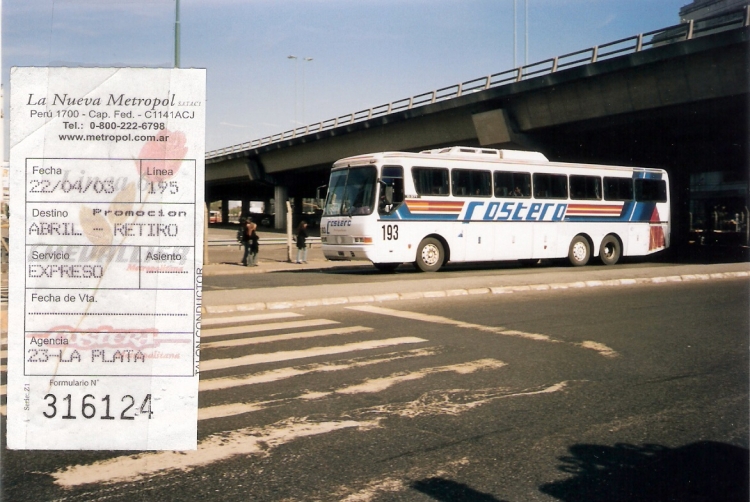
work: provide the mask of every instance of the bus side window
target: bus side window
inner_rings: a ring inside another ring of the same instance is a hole
[[[631,178],[613,177],[604,177],[604,200],[621,201],[628,201],[633,199],[633,182]]]
[[[571,199],[582,200],[601,200],[601,178],[597,176],[570,175],[569,182]]]
[[[495,197],[522,197],[527,198],[531,196],[531,177],[529,173],[517,172],[510,172],[496,171],[494,174],[494,193]]]
[[[487,197],[491,196],[492,191],[491,182],[491,175],[490,171],[461,169],[453,169],[451,173],[453,196],[470,196]]]
[[[540,173],[535,173],[533,176],[534,188],[534,197],[539,198],[568,199],[568,187],[567,176],[563,175]]]
[[[412,173],[415,189],[418,195],[448,195],[449,191],[449,178],[448,169],[442,168],[414,167]]]
[[[664,180],[646,179],[639,179],[641,178],[635,180],[635,195],[636,201],[651,202],[667,202],[666,183]]]

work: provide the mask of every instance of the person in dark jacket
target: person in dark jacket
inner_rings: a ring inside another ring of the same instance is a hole
[[[240,222],[240,232],[238,232],[238,239],[244,247],[244,252],[242,260],[242,265],[247,266],[250,253],[251,242],[250,237],[252,232],[252,228],[254,225],[251,218],[243,218]]]
[[[249,259],[248,266],[258,266],[257,259],[259,248],[259,238],[256,232],[257,225],[252,222],[250,226],[249,247]]]
[[[308,235],[306,231],[307,225],[306,221],[301,221],[299,226],[297,230],[296,240],[297,250],[296,264],[306,263],[307,250],[306,241]]]

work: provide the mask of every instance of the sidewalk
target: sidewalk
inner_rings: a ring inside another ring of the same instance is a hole
[[[572,289],[577,288],[627,286],[636,284],[717,280],[750,276],[750,262],[714,264],[679,264],[657,265],[647,262],[640,265],[607,267],[594,265],[580,268],[539,267],[508,269],[502,274],[457,277],[453,274],[423,274],[419,280],[402,280],[398,274],[384,275],[382,281],[339,285],[290,286],[249,289],[234,289],[203,292],[203,314],[212,314],[311,307],[340,304],[390,301],[478,294],[506,294],[519,291]],[[319,244],[308,250],[308,264],[289,263],[286,245],[270,244],[260,246],[258,267],[245,267],[240,264],[243,252],[241,245],[209,246],[209,263],[204,264],[203,276],[211,276],[266,273],[287,271],[364,268],[374,270],[369,262],[328,261],[324,257]],[[7,333],[7,303],[3,303],[0,315],[0,332]],[[3,274],[3,285],[7,285],[7,274]]]
[[[308,249],[307,264],[298,264],[289,261],[287,247],[283,245],[261,245],[258,255],[258,267],[245,267],[241,265],[243,249],[239,244],[225,246],[209,246],[209,263],[204,265],[204,276],[210,276],[244,274],[252,274],[285,271],[291,271],[309,269],[324,269],[338,267],[358,267],[363,266],[372,267],[372,263],[366,262],[326,261],[319,243]],[[291,259],[296,259],[296,248],[293,243]]]
[[[451,276],[440,274],[425,274],[421,280],[399,280],[398,274],[384,277],[382,282],[355,283],[340,285],[323,285],[208,291],[203,292],[203,312],[209,314],[300,308],[341,304],[391,301],[479,294],[505,294],[523,291],[545,291],[597,287],[606,287],[742,278],[750,278],[750,263],[701,264],[652,266],[649,262],[640,266],[622,267],[592,266],[566,269],[541,267],[512,269],[504,274],[484,276]],[[307,265],[286,264],[267,262],[253,268],[260,272],[298,267],[313,269],[354,266],[358,263],[371,267],[367,262],[331,262],[309,259]],[[228,270],[231,265],[207,265],[206,274]]]

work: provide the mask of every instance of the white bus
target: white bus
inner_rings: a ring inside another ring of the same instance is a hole
[[[320,228],[322,248],[328,260],[370,260],[379,270],[388,271],[407,261],[422,271],[436,271],[448,262],[474,262],[504,260],[521,260],[530,264],[542,259],[567,258],[574,266],[586,265],[592,256],[598,256],[604,264],[614,265],[622,256],[642,256],[667,248],[670,234],[669,178],[664,170],[551,162],[541,153],[464,147],[451,147],[414,153],[386,152],[350,157],[338,161],[333,165]]]

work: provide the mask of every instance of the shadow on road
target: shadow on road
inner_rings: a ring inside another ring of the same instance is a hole
[[[559,458],[563,463],[558,469],[575,475],[571,478],[542,485],[539,491],[564,501],[588,502],[599,501],[675,501],[686,502],[709,501],[749,501],[749,453],[747,449],[722,443],[705,441],[694,443],[674,449],[663,446],[649,444],[638,446],[627,444],[617,444],[613,447],[600,445],[580,444],[570,447],[571,456]]]
[[[504,502],[491,495],[477,491],[463,484],[453,481],[441,478],[434,477],[427,479],[416,481],[411,484],[411,488],[425,494],[438,501],[445,502]]]

